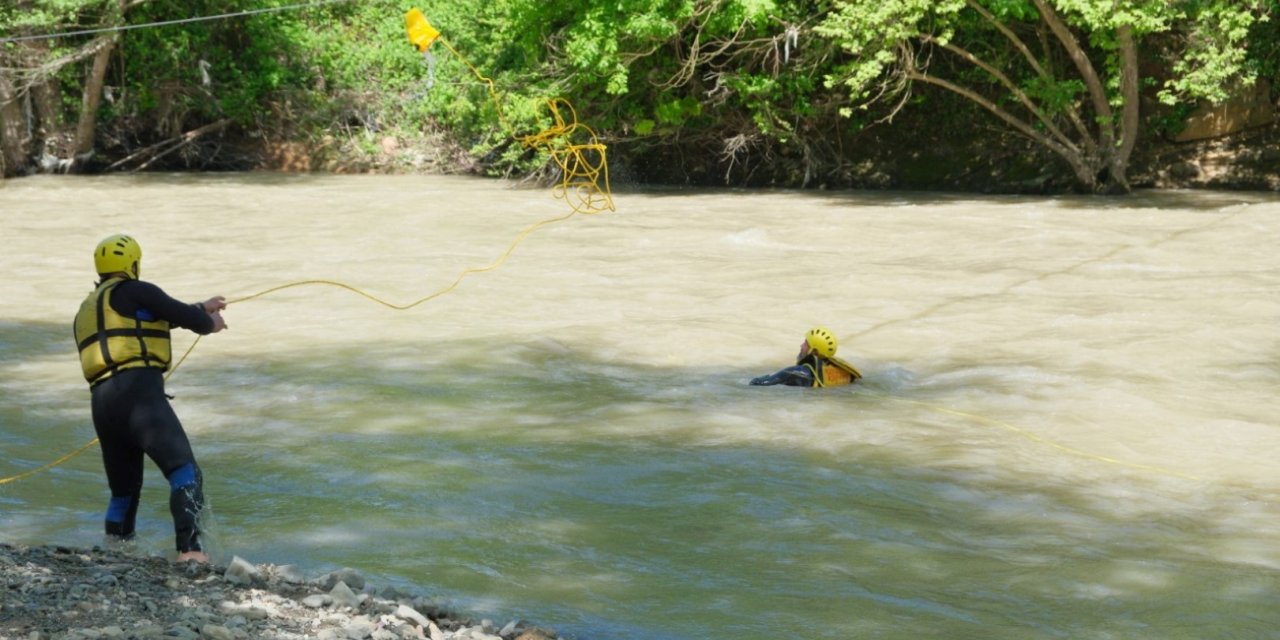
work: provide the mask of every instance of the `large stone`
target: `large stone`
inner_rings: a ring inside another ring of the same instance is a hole
[[[377,626],[365,617],[358,617],[344,627],[344,631],[350,640],[363,640],[370,637]]]
[[[365,579],[359,571],[351,568],[344,568],[337,571],[332,572],[323,578],[323,588],[327,590],[331,589],[339,582],[343,582],[354,591],[360,591],[364,589],[365,585]]]
[[[362,599],[356,593],[351,590],[345,582],[339,581],[328,594],[333,600],[335,606],[348,607],[355,609],[359,607]]]
[[[208,640],[236,640],[235,634],[227,628],[220,625],[212,624],[208,624],[201,627],[200,638]]]
[[[300,584],[305,583],[306,579],[301,570],[294,565],[283,565],[276,567],[276,572],[280,579],[289,584]]]
[[[243,585],[251,585],[256,579],[260,578],[260,573],[257,567],[242,558],[238,556],[234,556],[227,568],[224,575],[224,579],[234,584]]]
[[[1241,131],[1274,123],[1277,119],[1276,106],[1270,99],[1271,87],[1269,82],[1260,78],[1252,87],[1241,87],[1232,97],[1220,104],[1204,104],[1186,120],[1186,128],[1174,139],[1179,142],[1183,142],[1220,137]]]
[[[430,621],[418,611],[406,605],[400,604],[393,615],[399,618],[414,623],[420,626],[427,627],[430,625]]]
[[[333,599],[329,595],[323,594],[314,594],[305,597],[301,602],[306,607],[316,609],[324,607],[332,603]]]

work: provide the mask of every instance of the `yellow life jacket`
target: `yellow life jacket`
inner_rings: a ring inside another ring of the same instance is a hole
[[[113,290],[125,278],[114,278],[103,281],[83,302],[74,320],[74,332],[84,376],[91,386],[122,370],[143,367],[153,367],[164,371],[168,369],[171,359],[170,323],[163,320],[146,321],[121,315],[110,306],[110,297]]]
[[[824,387],[841,386],[851,384],[863,376],[850,364],[833,356],[829,358],[819,357],[815,354],[814,358],[809,358],[805,364],[814,374],[813,387]]]

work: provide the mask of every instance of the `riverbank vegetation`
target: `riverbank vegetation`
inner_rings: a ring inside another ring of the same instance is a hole
[[[14,0],[0,7],[0,173],[253,169],[458,172],[513,176],[555,173],[545,154],[515,142],[553,124],[546,100],[564,97],[607,146],[614,178],[645,183],[807,187],[869,187],[1112,192],[1202,175],[1206,166],[1187,155],[1205,147],[1186,131],[1214,117],[1200,141],[1243,130],[1249,136],[1232,151],[1257,166],[1277,165],[1276,111],[1280,46],[1280,0],[943,0],[586,0],[552,3],[512,0],[395,1],[299,0]],[[404,12],[418,5],[443,35],[423,56],[406,39]],[[1231,187],[1280,188],[1280,177],[1261,169]]]

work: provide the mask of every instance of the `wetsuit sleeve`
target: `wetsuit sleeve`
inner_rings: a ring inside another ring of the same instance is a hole
[[[754,386],[768,386],[780,384],[790,386],[801,386],[808,387],[813,385],[814,378],[812,369],[802,364],[785,368],[772,374],[758,377],[751,380],[750,384]]]
[[[169,296],[156,285],[142,281],[130,280],[119,284],[111,296],[111,306],[117,312],[127,317],[137,317],[140,312],[151,317],[142,319],[159,319],[202,335],[211,333],[215,326],[212,316],[205,311],[201,303],[184,303]]]

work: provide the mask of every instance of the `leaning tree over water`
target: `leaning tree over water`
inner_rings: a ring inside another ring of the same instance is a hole
[[[1266,17],[1267,2],[1230,0],[837,0],[816,31],[837,42],[850,57],[830,78],[861,105],[888,100],[904,107],[917,83],[939,86],[985,109],[1011,128],[1066,160],[1082,188],[1095,192],[1128,191],[1127,167],[1140,130],[1140,91],[1144,82],[1159,82],[1162,102],[1200,98],[1216,101],[1226,98],[1235,81],[1252,82],[1251,71],[1244,66],[1250,25]],[[1170,59],[1162,81],[1145,77],[1139,63],[1142,52],[1157,53]]]

